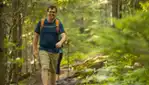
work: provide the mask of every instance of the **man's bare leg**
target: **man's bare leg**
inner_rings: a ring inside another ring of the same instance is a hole
[[[57,76],[56,80],[59,80],[60,78],[60,74],[57,74]]]
[[[54,73],[49,72],[49,74],[50,84],[48,85],[56,85],[56,74]]]
[[[49,85],[49,72],[48,74],[49,68],[49,59],[48,52],[41,50],[39,53],[41,65],[41,74],[42,84],[45,85]]]
[[[48,69],[43,69],[45,70],[42,70],[41,74],[43,85],[49,85],[49,76]]]

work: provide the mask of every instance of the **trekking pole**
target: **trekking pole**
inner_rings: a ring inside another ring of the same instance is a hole
[[[33,74],[36,70],[36,57],[37,56],[33,55]]]
[[[70,68],[70,64],[69,66],[70,62],[69,57],[69,52],[70,48],[69,50],[69,45],[70,43],[68,39],[68,47],[67,54],[67,58],[68,68],[68,72],[67,77],[69,77],[70,70],[69,72]]]

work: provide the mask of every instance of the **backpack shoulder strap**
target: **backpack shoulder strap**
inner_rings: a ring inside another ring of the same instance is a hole
[[[44,27],[44,23],[45,19],[41,19],[40,30]]]
[[[57,18],[55,22],[56,26],[56,31],[58,34],[60,30],[59,25],[59,20]]]

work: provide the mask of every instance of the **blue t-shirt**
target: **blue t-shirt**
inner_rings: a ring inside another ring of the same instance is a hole
[[[56,31],[56,25],[55,21],[57,20],[55,20],[51,23],[50,24],[46,18],[44,21],[44,23],[43,28],[40,28],[41,22],[42,21],[39,21],[35,29],[35,32],[39,34],[40,34],[40,41],[39,42],[40,48],[38,49],[43,50],[54,53],[58,53],[60,48],[56,48],[56,44],[59,40],[59,36],[60,34],[65,32],[63,26],[61,22],[59,20],[59,32]]]

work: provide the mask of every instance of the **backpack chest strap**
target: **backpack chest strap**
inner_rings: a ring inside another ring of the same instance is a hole
[[[59,20],[57,19],[55,20],[56,28],[56,32],[59,33],[60,31],[59,24]],[[45,19],[41,19],[40,30],[41,32],[41,30],[44,26]]]

